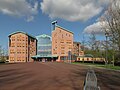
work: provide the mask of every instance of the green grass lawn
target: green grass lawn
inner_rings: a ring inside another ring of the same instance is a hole
[[[114,66],[111,64],[106,65],[102,64],[97,64],[93,63],[95,64],[91,63],[86,63],[78,62],[74,62],[71,64],[78,64],[90,66],[94,67],[105,68],[115,70],[120,70],[120,66]]]
[[[111,65],[103,65],[99,67],[101,67],[111,69],[116,70],[120,70],[120,66],[114,66],[110,64]]]

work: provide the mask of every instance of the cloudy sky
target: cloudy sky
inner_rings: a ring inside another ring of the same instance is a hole
[[[6,48],[8,44],[8,35],[13,32],[18,31],[23,31],[28,33],[34,36],[42,34],[46,34],[51,35],[51,23],[53,20],[57,20],[59,25],[73,32],[74,32],[74,41],[82,41],[83,33],[88,34],[93,31],[98,35],[98,39],[104,39],[103,32],[101,29],[100,23],[98,20],[100,16],[104,13],[105,9],[105,8],[110,2],[110,0],[0,0],[0,45],[2,45]]]

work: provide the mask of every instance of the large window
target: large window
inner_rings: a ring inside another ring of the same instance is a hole
[[[41,36],[37,36],[38,43],[37,44],[37,54],[40,55],[47,55],[51,54],[51,46],[52,48],[51,43],[51,37],[47,35],[39,35]]]

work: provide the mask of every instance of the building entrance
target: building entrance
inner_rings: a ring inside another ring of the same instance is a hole
[[[33,61],[45,62],[52,62],[57,60],[59,58],[57,56],[53,56],[47,57],[43,56],[45,57],[41,57],[36,55],[37,56],[34,56],[31,58],[35,60]]]

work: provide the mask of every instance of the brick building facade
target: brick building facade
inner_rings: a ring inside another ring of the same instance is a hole
[[[52,32],[52,55],[57,55],[58,57],[58,61],[67,60],[68,58],[68,52],[71,51],[72,51],[73,47],[73,32],[72,32],[57,25],[55,25],[55,27],[53,31]]]
[[[36,53],[37,47],[36,49],[37,42],[36,38],[24,32],[18,31],[19,32],[15,32],[9,35],[9,61],[10,63],[19,62],[31,62],[34,60],[30,57],[36,55]]]

